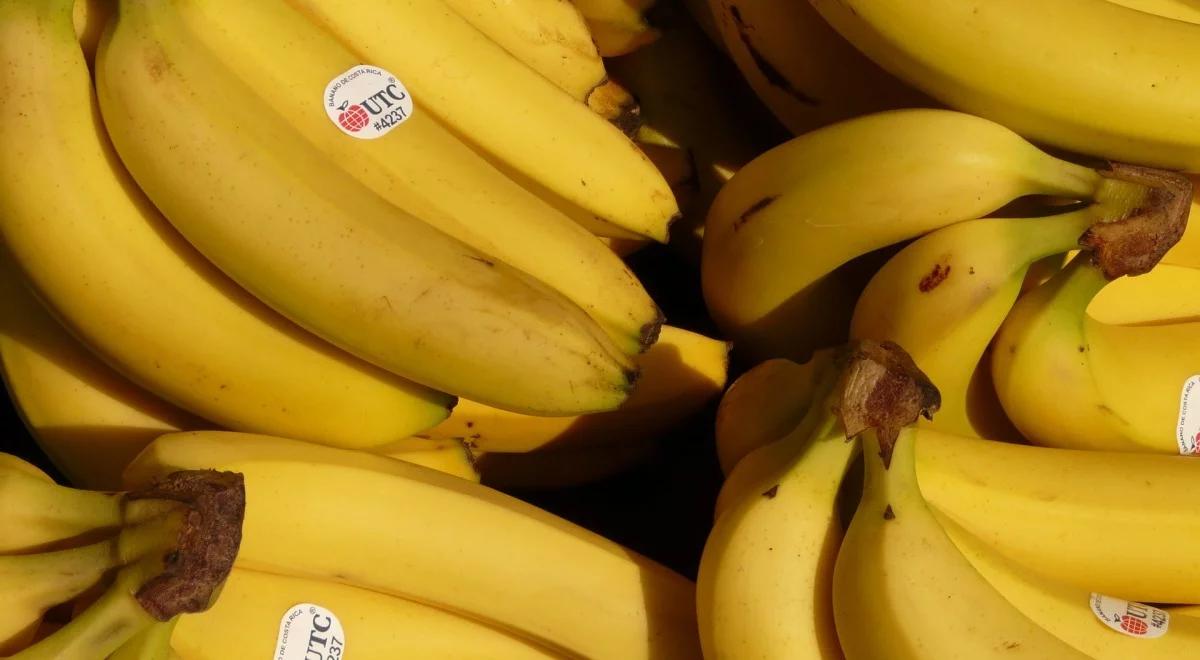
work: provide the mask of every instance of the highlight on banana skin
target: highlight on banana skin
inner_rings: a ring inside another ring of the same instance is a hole
[[[5,386],[0,464],[0,657],[24,660],[684,660],[1175,659],[1200,657],[1200,515],[1191,504],[1200,474],[1200,226],[1200,49],[1200,3],[1195,0],[924,0],[0,0],[0,374]]]

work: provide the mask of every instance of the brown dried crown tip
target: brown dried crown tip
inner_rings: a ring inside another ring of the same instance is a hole
[[[228,576],[240,546],[245,506],[244,478],[238,473],[209,470],[178,471],[156,480],[145,488],[125,494],[127,499],[153,499],[179,502],[185,505],[184,521],[174,550],[164,557],[164,571],[141,586],[135,596],[145,610],[160,621],[166,621],[179,614],[206,610],[211,604],[215,592]]]
[[[836,412],[842,422],[847,439],[853,438],[869,428],[877,432],[881,447],[881,456],[885,466],[890,466],[892,449],[901,428],[914,424],[920,415],[929,418],[940,408],[940,392],[917,366],[909,354],[896,344],[889,341],[879,342],[864,340],[849,345],[840,359],[841,376],[836,391]]]
[[[1079,245],[1091,250],[1093,262],[1098,265],[1108,279],[1148,273],[1180,239],[1186,229],[1193,193],[1193,184],[1189,178],[1179,173],[1113,162],[1101,174],[1106,177],[1146,185],[1150,189],[1142,205],[1123,219],[1095,224],[1080,238]]]

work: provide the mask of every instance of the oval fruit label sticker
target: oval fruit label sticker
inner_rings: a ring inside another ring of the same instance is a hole
[[[1092,593],[1090,597],[1090,606],[1096,617],[1112,630],[1130,637],[1149,639],[1160,637],[1168,632],[1170,615],[1162,609],[1142,604]]]
[[[338,617],[326,608],[310,603],[301,603],[289,608],[281,618],[275,652],[271,660],[284,660],[339,659],[345,655],[346,641],[345,632]]]
[[[331,121],[345,134],[358,139],[375,139],[383,136],[410,118],[414,108],[411,94],[395,76],[383,69],[366,65],[359,65],[335,77],[326,87],[323,99],[325,109]]]

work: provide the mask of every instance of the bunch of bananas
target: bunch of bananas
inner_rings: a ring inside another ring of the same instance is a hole
[[[36,467],[10,454],[0,454],[0,503],[6,529],[0,541],[0,570],[6,601],[0,632],[0,655],[29,660],[108,657],[120,660],[168,658],[172,629],[187,614],[207,610],[229,574],[239,547],[246,495],[241,474],[203,470],[165,473],[139,489],[117,493],[70,489],[59,485]]]

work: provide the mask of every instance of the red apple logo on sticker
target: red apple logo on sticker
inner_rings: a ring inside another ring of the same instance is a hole
[[[365,109],[358,105],[350,105],[346,102],[339,108],[341,111],[338,117],[338,122],[341,127],[351,132],[359,132],[369,124],[369,116]]]
[[[1140,619],[1127,615],[1122,615],[1120,624],[1122,629],[1127,632],[1134,635],[1145,635],[1148,631],[1148,627],[1146,623]]]

